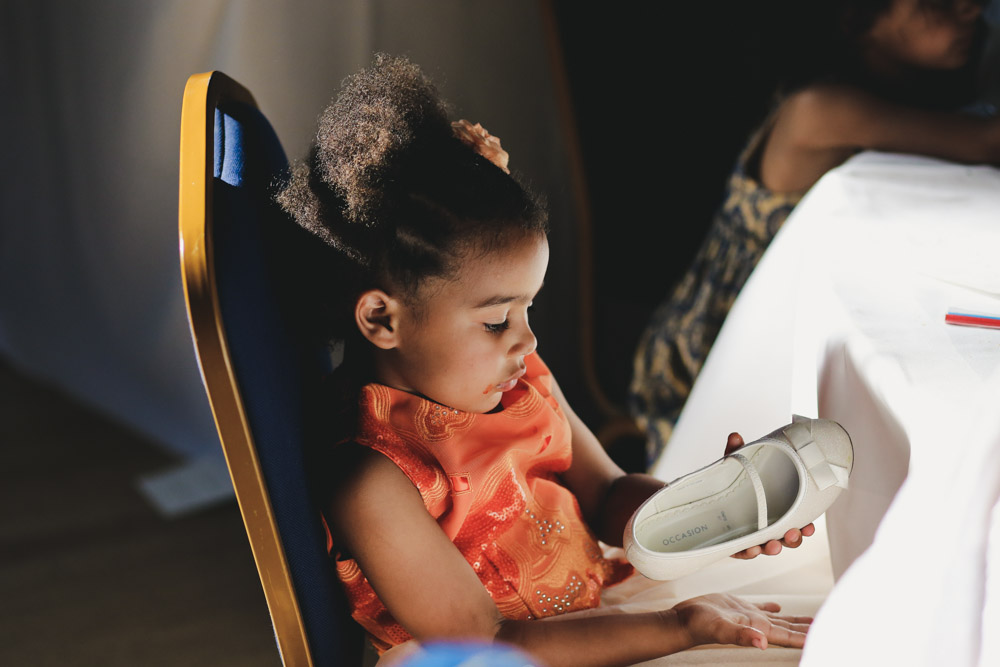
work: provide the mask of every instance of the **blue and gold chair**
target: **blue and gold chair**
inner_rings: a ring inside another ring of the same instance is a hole
[[[283,315],[280,283],[272,272],[268,229],[283,215],[273,202],[273,185],[287,172],[288,164],[278,138],[247,89],[219,71],[190,76],[185,89],[182,108],[179,210],[182,273],[191,329],[204,381],[267,602],[282,660],[287,667],[360,664],[363,639],[342,605],[342,595],[326,553],[325,534],[317,507],[309,494],[305,442],[310,435],[306,410],[316,380],[324,371],[322,350],[312,349],[297,338]]]

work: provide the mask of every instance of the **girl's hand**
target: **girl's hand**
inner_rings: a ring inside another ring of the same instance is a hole
[[[812,536],[815,532],[815,525],[811,523],[801,529],[789,529],[781,540],[772,540],[762,545],[752,547],[732,555],[733,558],[750,560],[761,554],[770,555],[776,555],[780,553],[783,547],[796,548],[801,545],[804,537]],[[727,456],[741,447],[745,444],[741,434],[733,432],[728,437],[725,453]]]
[[[797,648],[802,648],[812,619],[808,617],[778,616],[781,607],[775,603],[753,604],[728,594],[713,594],[681,602],[673,608],[684,631],[689,635],[692,645],[719,643],[749,646],[766,649],[769,644]]]
[[[457,138],[472,148],[481,155],[508,174],[510,173],[508,167],[509,155],[501,146],[499,138],[492,135],[478,123],[474,125],[463,119],[452,123],[453,130]]]

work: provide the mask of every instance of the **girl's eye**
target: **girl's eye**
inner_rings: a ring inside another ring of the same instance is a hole
[[[485,328],[488,332],[496,334],[502,333],[508,329],[510,325],[509,320],[505,319],[502,323],[484,323]]]

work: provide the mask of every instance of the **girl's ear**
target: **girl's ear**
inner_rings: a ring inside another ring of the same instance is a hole
[[[381,290],[373,289],[362,293],[356,302],[355,313],[356,323],[363,336],[378,348],[385,349],[390,349],[398,346],[398,324],[399,314],[401,303]]]

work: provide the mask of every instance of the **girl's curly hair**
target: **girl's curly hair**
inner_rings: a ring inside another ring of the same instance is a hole
[[[351,297],[372,286],[412,295],[426,277],[451,277],[461,258],[469,251],[488,252],[526,234],[547,232],[547,217],[543,204],[517,181],[454,136],[446,106],[434,86],[418,67],[405,59],[378,54],[371,67],[345,79],[339,96],[320,116],[317,137],[306,159],[293,167],[289,181],[276,199],[298,224],[331,247],[346,269],[346,283],[338,288]],[[331,338],[346,333],[333,330]]]

